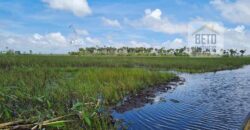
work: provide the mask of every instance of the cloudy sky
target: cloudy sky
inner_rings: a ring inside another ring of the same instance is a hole
[[[250,52],[250,44],[249,40],[250,36],[250,0],[173,0],[0,0],[0,50],[12,49],[26,51],[32,50],[37,53],[66,53],[69,51],[76,50],[80,47],[99,46],[112,46],[116,47],[127,46],[136,47],[140,46],[147,47],[154,47],[177,48],[186,46],[187,42],[188,25],[195,22],[214,23],[224,31],[224,44],[225,48],[229,48],[246,49]]]

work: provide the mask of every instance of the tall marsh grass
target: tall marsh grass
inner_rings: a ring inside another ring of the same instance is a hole
[[[108,107],[113,105],[119,101],[130,92],[135,92],[140,89],[156,83],[168,81],[175,76],[172,74],[164,74],[143,69],[135,68],[97,68],[93,67],[87,68],[39,68],[36,67],[32,68],[15,68],[8,70],[0,69],[0,110],[0,122],[5,122],[20,119],[30,120],[32,117],[34,121],[41,121],[57,117],[74,113],[83,117],[83,121],[76,125],[91,129],[91,128],[95,129],[98,127],[107,127],[108,120],[103,118],[107,118],[109,114],[104,112]],[[99,117],[101,113],[104,117]],[[105,123],[100,123],[100,121],[105,121]]]
[[[5,124],[1,123],[12,121],[22,122],[21,125],[26,124],[33,124],[33,128],[52,127],[68,129],[109,129],[113,128],[107,111],[109,107],[117,103],[130,93],[136,93],[137,91],[155,84],[168,81],[176,76],[169,73],[161,73],[156,70],[175,70],[185,72],[203,72],[214,71],[237,68],[250,63],[250,57],[212,58],[200,58],[178,57],[133,57],[111,56],[59,56],[25,55],[15,56],[1,55],[0,56],[0,128],[10,128]],[[66,122],[70,122],[69,125],[65,125]]]
[[[210,58],[194,57],[150,57],[120,56],[56,56],[50,55],[46,56],[40,55],[30,55],[22,56],[24,55],[16,56],[0,55],[0,68],[7,68],[5,69],[16,67],[64,67],[62,68],[69,67],[75,67],[79,68],[84,67],[111,67],[109,68],[118,67],[127,67],[125,68],[143,67],[153,69],[175,70],[187,72],[201,72],[216,71],[226,69],[232,69],[237,68],[250,63],[250,57],[214,57]]]

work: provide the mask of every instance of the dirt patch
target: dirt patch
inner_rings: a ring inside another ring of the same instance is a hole
[[[135,108],[139,108],[144,106],[146,104],[153,103],[154,101],[154,99],[153,99],[156,95],[156,93],[161,92],[166,92],[172,89],[174,89],[177,87],[175,86],[182,85],[185,81],[185,79],[177,77],[167,82],[152,86],[151,86],[147,88],[142,90],[135,94],[127,96],[123,101],[112,109],[120,113],[123,113],[127,111],[131,110]]]

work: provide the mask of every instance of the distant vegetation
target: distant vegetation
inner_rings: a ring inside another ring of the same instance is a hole
[[[215,71],[227,69],[232,69],[237,68],[250,63],[250,57],[189,57],[157,56],[152,56],[154,57],[146,56],[129,56],[131,57],[125,56],[67,56],[45,55],[0,55],[0,67],[3,69],[22,68],[26,69],[32,67],[42,67],[51,68],[51,67],[55,68],[60,67],[64,68],[71,67],[75,68],[90,67],[107,67],[111,68],[116,67],[120,67],[133,68],[138,67],[147,68],[155,70],[155,69],[174,70],[185,72],[202,72]]]
[[[164,48],[158,48],[132,47],[123,47],[119,48],[111,47],[88,47],[84,48],[81,48],[77,51],[70,52],[67,54],[74,55],[84,56],[89,55],[107,55],[126,56],[221,56],[228,57],[243,56],[246,52],[246,50],[228,49],[226,50],[222,49],[218,51],[220,52],[216,52],[216,50],[210,51],[212,50],[202,50],[202,48],[196,47],[189,48],[185,47],[177,49],[167,49],[163,47]],[[0,54],[13,55],[29,54],[33,54],[33,53],[32,49],[27,52],[23,52],[16,50],[10,49],[6,46],[6,51],[0,51]]]
[[[156,48],[152,48],[136,47],[135,48],[127,47],[116,48],[112,47],[88,47],[86,48],[81,48],[76,52],[69,52],[69,54],[74,55],[114,55],[133,56],[179,56],[190,56],[188,55],[197,56],[223,56],[227,57],[232,56],[242,56],[245,54],[246,50],[239,50],[239,51],[236,49],[220,50],[220,52],[216,52],[216,50],[212,51],[208,50],[202,50],[202,48],[198,48],[192,47],[194,48],[189,48],[185,47],[177,49],[173,49],[159,48],[161,49]]]
[[[173,70],[192,73],[214,71],[239,68],[250,63],[250,57],[216,57],[212,58],[190,57],[143,56],[80,56],[26,55],[0,55],[0,128],[24,128],[50,128],[77,129],[81,128],[86,129],[113,129],[112,119],[110,118],[108,109],[120,101],[125,96],[129,93],[135,93],[139,90],[159,83],[166,82],[175,77],[175,74],[166,73],[162,73],[156,70]],[[10,122],[6,124],[1,124],[5,122]]]

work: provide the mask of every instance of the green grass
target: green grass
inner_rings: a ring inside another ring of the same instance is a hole
[[[239,57],[217,58],[200,58],[178,57],[139,57],[105,56],[39,56],[33,55],[35,56],[0,56],[0,68],[23,67],[63,67],[61,68],[70,67],[74,67],[78,68],[85,67],[125,67],[130,68],[139,67],[143,67],[153,69],[176,70],[186,72],[205,72],[222,70],[227,69],[232,69],[241,67],[243,65],[250,63],[250,57]]]
[[[135,92],[140,89],[147,87],[152,84],[168,81],[175,76],[171,74],[162,74],[158,72],[153,72],[145,69],[133,68],[130,69],[126,68],[92,68],[94,67],[86,68],[39,68],[36,67],[32,68],[16,68],[8,70],[0,69],[0,110],[0,122],[14,121],[20,119],[29,119],[32,117],[33,122],[41,121],[73,113],[77,115],[81,114],[81,116],[85,118],[76,121],[78,126],[82,125],[89,129],[102,129],[100,127],[108,127],[105,125],[100,125],[101,123],[108,124],[107,119],[108,115],[102,109],[107,110],[108,107],[113,105],[119,101],[130,92]],[[100,113],[104,116],[102,118],[98,117]],[[98,103],[98,99],[102,101]],[[89,125],[88,120],[91,122]]]
[[[167,73],[161,73],[156,70],[174,70],[186,72],[204,72],[238,68],[242,66],[250,63],[250,58],[245,57],[225,58],[199,58],[177,57],[121,57],[115,56],[111,57],[105,56],[94,57],[62,56],[12,56],[0,55],[0,123],[11,121],[26,120],[26,123],[34,123],[39,122],[70,114],[74,116],[65,117],[62,121],[47,125],[57,127],[62,126],[66,129],[77,129],[81,127],[89,129],[111,129],[113,126],[109,124],[107,109],[117,103],[129,93],[135,93],[140,90],[158,83],[165,82],[175,77],[175,75]],[[65,126],[64,123],[66,119],[75,120]]]

